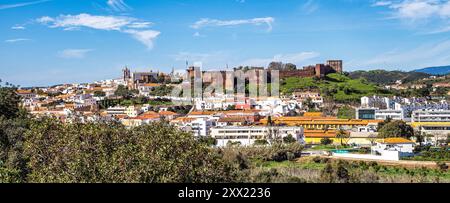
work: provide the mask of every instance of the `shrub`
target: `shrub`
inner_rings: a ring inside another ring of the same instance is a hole
[[[255,140],[254,145],[257,146],[264,146],[269,144],[267,140]]]
[[[328,138],[322,138],[324,139],[320,139],[322,140],[320,141],[322,145],[329,145],[333,143],[333,140],[332,140]]]
[[[315,163],[321,163],[322,162],[322,158],[317,156],[315,157],[311,160]]]
[[[449,167],[445,162],[436,162],[436,164],[441,171],[447,171]]]
[[[295,143],[297,141],[293,136],[289,134],[288,136],[283,138],[283,142],[288,144]]]

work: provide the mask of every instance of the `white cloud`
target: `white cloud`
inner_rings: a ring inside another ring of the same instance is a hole
[[[126,11],[132,9],[122,0],[107,0],[107,5],[111,8],[116,11]]]
[[[133,24],[131,23],[136,20],[130,17],[116,16],[96,16],[88,14],[83,13],[78,15],[61,15],[57,18],[53,18],[46,16],[42,17],[37,20],[38,22],[46,24],[50,24],[50,27],[55,28],[67,28],[86,27],[94,29],[105,30],[120,30],[122,27]]]
[[[205,18],[198,21],[194,23],[194,24],[190,26],[195,29],[200,29],[204,27],[213,27],[232,26],[243,25],[247,24],[251,25],[255,25],[259,26],[260,25],[264,25],[264,24],[268,26],[268,31],[272,31],[272,23],[276,20],[272,17],[265,17],[263,18],[244,19],[232,20],[221,20]]]
[[[22,38],[18,38],[16,39],[9,39],[4,41],[7,43],[13,43],[25,41],[29,41],[32,39]]]
[[[433,34],[446,32],[450,31],[448,27],[450,23],[450,0],[394,0],[392,1],[378,1],[373,4],[373,6],[379,6],[388,8],[392,11],[390,15],[389,19],[399,19],[411,25],[424,28],[420,33]],[[429,25],[425,27],[424,25]]]
[[[372,4],[372,7],[387,6],[392,5],[392,1],[376,1],[376,2]]]
[[[12,27],[11,28],[11,29],[16,30],[22,30],[27,29],[23,26],[17,25]]]
[[[260,66],[264,67],[268,65],[270,63],[275,61],[276,62],[280,62],[297,64],[305,62],[311,59],[316,58],[321,55],[320,54],[316,52],[299,52],[301,53],[282,54],[278,54],[270,58],[259,58],[249,59],[241,63],[240,64],[240,65],[245,66]]]
[[[143,28],[147,28],[151,26],[152,25],[154,24],[150,22],[134,22],[132,23],[127,27],[132,28],[138,28],[136,29]]]
[[[90,49],[67,49],[60,51],[58,54],[59,57],[69,59],[80,59],[85,57],[87,53],[88,53],[94,50]]]
[[[450,40],[437,43],[428,43],[409,50],[402,50],[396,49],[379,54],[379,55],[367,60],[356,61],[347,65],[355,68],[372,68],[387,67],[396,68],[413,69],[423,67],[445,65],[450,64]]]
[[[152,49],[154,45],[154,41],[160,34],[160,32],[159,31],[149,30],[145,30],[141,31],[137,30],[133,30],[129,29],[131,30],[126,30],[123,32],[131,34],[134,38],[144,44],[148,49]]]
[[[304,13],[309,14],[313,13],[320,8],[319,7],[319,6],[316,0],[307,0],[306,3],[303,4],[301,9]]]
[[[153,48],[153,41],[159,36],[160,32],[154,30],[144,29],[150,27],[153,23],[141,20],[134,18],[122,16],[99,16],[83,13],[76,15],[61,15],[55,18],[50,17],[46,16],[36,19],[36,22],[49,26],[51,28],[61,28],[68,31],[78,30],[82,28],[87,28],[99,30],[112,31],[116,31],[129,34],[150,49]]]
[[[378,1],[373,4],[373,6],[384,6],[394,11],[392,18],[396,18],[406,20],[415,21],[434,17],[449,18],[450,16],[450,2],[447,0],[399,0],[397,1]]]
[[[39,23],[46,24],[52,22],[56,21],[55,20],[55,19],[48,16],[44,16],[35,20]]]
[[[38,1],[26,2],[22,3],[10,4],[4,4],[0,5],[0,10],[14,8],[27,6],[37,4],[47,2],[51,0],[40,0]]]

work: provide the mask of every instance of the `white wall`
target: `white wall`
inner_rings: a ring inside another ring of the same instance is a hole
[[[336,157],[348,158],[359,159],[379,160],[395,161],[399,161],[400,159],[400,155],[398,151],[385,151],[380,154],[382,154],[381,156],[377,155],[363,154],[349,154],[351,153],[345,154],[333,153],[333,156]]]

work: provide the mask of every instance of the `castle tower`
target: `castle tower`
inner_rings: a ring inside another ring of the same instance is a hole
[[[341,60],[328,60],[326,64],[326,65],[331,67],[338,73],[343,73],[343,61]]]
[[[131,71],[126,67],[122,70],[123,72],[123,77],[124,81],[129,81],[130,78],[131,80]]]

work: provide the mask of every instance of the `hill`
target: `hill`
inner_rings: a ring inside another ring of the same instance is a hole
[[[396,71],[376,70],[373,70],[369,71],[357,71],[349,73],[349,77],[353,79],[358,79],[363,78],[372,83],[383,85],[395,83],[396,81],[400,80],[404,83],[406,83],[426,78],[428,78],[430,75],[426,73],[418,72],[410,72]]]
[[[391,93],[384,90],[379,87],[375,84],[371,83],[364,79],[353,79],[344,75],[340,74],[328,74],[324,79],[310,78],[302,78],[294,77],[288,78],[282,81],[280,89],[283,94],[287,95],[293,92],[298,91],[320,91],[323,96],[330,98],[339,103],[347,103],[358,102],[362,96],[375,95],[375,94],[382,95],[390,95]]]
[[[450,66],[441,66],[437,67],[431,67],[415,70],[415,72],[428,73],[426,74],[435,75],[445,75],[450,74]]]

